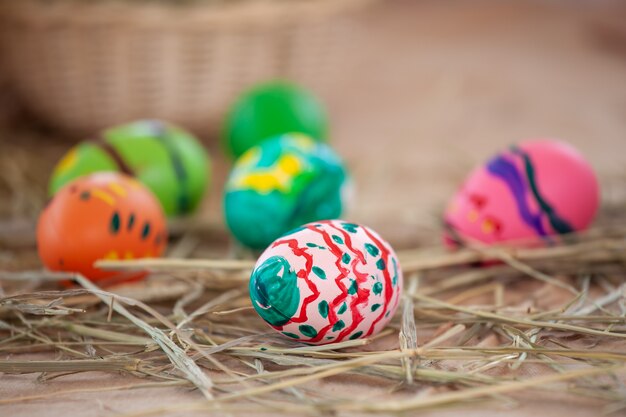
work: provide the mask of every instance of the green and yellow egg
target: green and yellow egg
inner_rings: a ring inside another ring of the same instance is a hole
[[[135,177],[148,187],[156,196],[168,216],[177,216],[191,213],[197,208],[210,182],[210,162],[207,152],[193,135],[175,125],[156,120],[141,120],[108,129],[102,132],[99,137],[82,142],[70,150],[55,167],[49,185],[49,192],[51,196],[66,184],[75,179],[95,172],[108,171],[122,172]]]
[[[289,231],[308,222],[341,217],[345,207],[350,185],[348,173],[341,158],[326,144],[320,143],[305,135],[297,133],[289,133],[267,140],[245,152],[235,163],[225,186],[224,199],[224,212],[227,225],[238,242],[252,249],[263,249],[274,240]]]

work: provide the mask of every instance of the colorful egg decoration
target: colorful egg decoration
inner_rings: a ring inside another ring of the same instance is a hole
[[[593,220],[599,205],[599,185],[593,169],[578,151],[566,143],[553,140],[529,140],[514,146],[490,159],[486,164],[477,168],[469,175],[461,189],[451,200],[445,212],[444,219],[447,230],[444,236],[445,241],[452,246],[468,241],[476,241],[488,244],[516,241],[521,244],[535,245],[539,242],[551,243],[561,235],[586,229]]]
[[[133,178],[122,174],[109,172],[92,174],[73,181],[61,188],[40,215],[37,227],[37,243],[39,255],[43,263],[49,270],[73,272],[79,273],[90,279],[107,285],[142,278],[146,272],[124,272],[98,269],[94,267],[94,262],[103,259],[113,260],[122,259],[131,259],[160,256],[165,249],[167,242],[166,221],[161,206],[149,189]]]
[[[96,172],[107,171],[117,171],[135,177],[149,188],[156,196],[168,216],[184,215],[193,211],[199,204],[207,188],[210,177],[210,163],[207,153],[195,137],[177,126],[156,120],[142,120],[106,129],[98,138],[82,142],[70,150],[54,169],[49,186],[50,195],[54,195],[59,189],[69,182],[81,176]]]
[[[393,316],[398,306],[402,290],[403,278],[399,262],[391,246],[374,231],[364,226],[339,220],[330,220],[305,224],[273,242],[258,259],[251,275],[249,287],[252,304],[257,313],[272,327],[287,337],[310,344],[324,344],[373,336],[383,329]]]
[[[302,224],[319,219],[331,219],[341,216],[348,196],[349,184],[347,172],[342,161],[329,146],[317,142],[305,135],[292,133],[268,140],[244,153],[235,163],[225,186],[224,201],[224,211],[227,225],[235,238],[242,244],[253,249],[264,249],[274,240],[288,231]]]
[[[227,154],[234,158],[238,157],[250,148],[259,144],[265,139],[289,132],[299,132],[321,141],[325,140],[328,126],[326,113],[320,102],[308,91],[296,85],[284,82],[275,81],[257,85],[242,94],[232,106],[226,118],[222,131],[222,144]]]

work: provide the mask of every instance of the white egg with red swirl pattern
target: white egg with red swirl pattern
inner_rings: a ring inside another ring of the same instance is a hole
[[[273,328],[289,338],[311,344],[323,344],[373,336],[382,330],[392,318],[398,306],[402,290],[403,278],[400,264],[392,247],[375,232],[367,227],[339,220],[330,220],[309,223],[290,232],[273,242],[258,259],[250,278],[250,295],[254,309]]]

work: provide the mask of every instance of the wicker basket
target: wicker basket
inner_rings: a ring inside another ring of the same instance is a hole
[[[138,118],[162,118],[179,123],[199,133],[214,133],[224,109],[240,90],[257,81],[275,78],[288,78],[318,91],[328,88],[350,49],[350,26],[346,20],[354,9],[370,0],[203,0],[181,6],[178,2],[126,1],[19,0],[4,3],[0,11],[0,51],[8,79],[20,101],[32,112],[50,125],[78,134],[89,133],[110,125]]]

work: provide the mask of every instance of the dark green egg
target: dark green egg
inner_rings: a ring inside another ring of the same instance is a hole
[[[227,154],[234,158],[238,157],[250,148],[261,143],[265,139],[281,134],[295,132],[305,134],[319,141],[325,141],[327,136],[328,124],[326,113],[322,105],[313,94],[298,86],[283,82],[276,81],[257,85],[245,92],[239,97],[231,108],[226,118],[222,131],[222,144]]]

